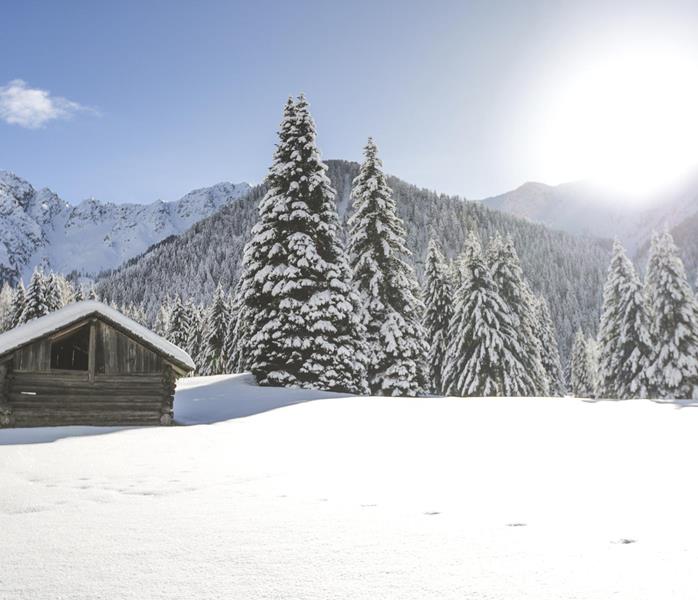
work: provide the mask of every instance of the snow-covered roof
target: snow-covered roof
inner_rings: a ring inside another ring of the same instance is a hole
[[[91,316],[98,316],[124,330],[132,337],[157,351],[179,365],[193,371],[195,365],[188,353],[150,330],[112,308],[100,302],[92,300],[70,303],[61,309],[39,318],[30,321],[0,335],[0,355],[6,354],[38,339],[45,337],[70,325]]]

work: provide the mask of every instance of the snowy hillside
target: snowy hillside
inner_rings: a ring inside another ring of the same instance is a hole
[[[0,597],[15,600],[34,598],[93,599],[194,598],[415,599],[561,600],[644,600],[696,598],[695,560],[698,555],[698,491],[692,459],[698,454],[698,408],[638,401],[589,403],[574,399],[359,398],[326,393],[253,387],[246,375],[181,380],[175,401],[176,418],[191,426],[116,430],[67,428],[0,431],[0,530],[2,534]]]
[[[90,274],[117,267],[126,260],[141,253],[153,244],[171,235],[183,232],[196,222],[210,215],[226,203],[247,193],[250,189],[247,184],[220,183],[211,187],[192,191],[176,202],[167,203],[158,201],[148,205],[104,203],[94,199],[88,199],[75,206],[68,204],[48,189],[36,190],[27,182],[11,173],[0,171],[0,279],[12,279],[22,275],[27,281],[35,265],[42,265],[53,270],[66,273],[75,270]]]
[[[487,206],[558,229],[576,234],[583,234],[612,239],[617,237],[633,253],[648,242],[654,230],[660,231],[665,227],[672,228],[688,221],[698,213],[698,171],[653,196],[642,198],[636,198],[612,192],[586,182],[576,182],[553,186],[541,183],[529,182],[512,191],[481,201]]]

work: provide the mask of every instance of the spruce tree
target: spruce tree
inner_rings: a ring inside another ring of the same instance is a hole
[[[10,327],[13,328],[23,323],[23,317],[26,305],[26,291],[23,283],[21,280],[14,291],[12,302],[10,318]]]
[[[419,289],[413,268],[405,260],[411,255],[405,244],[406,233],[402,221],[398,215],[394,198],[386,180],[374,141],[370,137],[364,151],[365,159],[352,186],[353,213],[348,221],[350,258],[355,285],[362,303],[368,361],[368,381],[373,395],[413,396],[423,391],[426,383],[426,354],[428,350],[421,322],[422,305],[419,298]]]
[[[144,311],[141,305],[131,303],[123,307],[121,312],[126,316],[138,323],[145,326],[147,322],[147,319]]]
[[[191,322],[190,323],[191,316],[188,310],[182,302],[179,297],[177,297],[172,308],[167,331],[167,339],[179,348],[186,349],[188,345],[190,328]]]
[[[0,291],[0,332],[6,331],[12,327],[13,309],[14,291],[8,282],[4,282]]]
[[[201,374],[203,339],[203,333],[204,317],[202,307],[194,305],[190,300],[184,304],[183,311],[186,316],[184,320],[189,323],[186,329],[186,342],[183,347],[194,361],[196,368],[191,374]]]
[[[424,316],[424,327],[429,345],[428,362],[431,387],[432,391],[440,394],[445,392],[443,384],[443,371],[445,367],[446,354],[448,343],[448,327],[453,311],[453,288],[447,262],[433,237],[429,243],[424,276],[425,281],[424,288],[425,307]]]
[[[451,268],[451,272],[452,286],[455,291],[463,284],[467,276],[467,272],[469,261],[475,254],[479,254],[482,250],[482,245],[479,237],[474,229],[470,229],[467,235],[461,252],[452,263]]]
[[[524,354],[516,330],[516,319],[502,298],[478,247],[473,247],[468,260],[464,265],[464,282],[456,294],[456,307],[449,326],[449,343],[444,380],[444,385],[448,394],[463,396],[527,396],[535,394],[536,382],[527,369]]]
[[[249,339],[250,335],[249,327],[252,320],[252,309],[247,306],[243,290],[251,290],[251,285],[244,279],[245,273],[237,283],[232,301],[229,305],[228,324],[224,351],[226,363],[226,373],[241,373],[249,370],[249,357],[246,350],[245,340]]]
[[[570,361],[570,388],[574,396],[581,398],[594,398],[594,383],[595,377],[588,340],[580,328],[578,329],[573,344]]]
[[[45,290],[45,302],[49,313],[60,309],[63,305],[61,288],[60,290],[59,276],[53,273],[49,273],[49,275],[44,278]]]
[[[200,366],[200,374],[205,375],[213,375],[223,373],[225,369],[224,358],[224,347],[228,326],[228,309],[222,289],[219,284],[216,290],[211,304],[207,308],[203,328],[203,336]]]
[[[587,347],[587,362],[590,375],[592,395],[593,399],[599,397],[598,393],[599,383],[599,346],[596,338],[589,336],[586,341]]]
[[[41,317],[49,313],[47,298],[46,281],[41,271],[37,269],[33,274],[27,289],[24,310],[22,314],[21,321],[25,323],[33,319]]]
[[[519,343],[523,351],[522,359],[528,372],[535,382],[535,387],[532,395],[545,396],[549,394],[547,375],[542,364],[540,343],[534,332],[535,314],[534,297],[524,278],[518,255],[510,237],[503,240],[498,232],[489,246],[487,255],[489,268],[500,295],[511,311],[514,322],[514,328],[519,337]]]
[[[168,336],[170,316],[171,316],[173,305],[168,295],[165,299],[159,308],[155,319],[154,330],[157,334],[167,338]]]
[[[604,290],[602,312],[599,330],[599,396],[607,398],[637,398],[646,395],[646,376],[652,350],[652,346],[647,320],[643,287],[632,263],[628,258],[622,245],[616,240],[613,249],[613,253]]]
[[[290,99],[286,106],[273,163],[267,179],[268,191],[259,207],[259,218],[244,252],[241,297],[244,309],[241,314],[247,321],[241,329],[245,335],[239,339],[240,353],[250,353],[247,363],[259,384],[297,387],[361,393],[366,391],[365,358],[363,351],[359,295],[352,289],[351,272],[341,241],[340,223],[335,203],[335,192],[331,186],[317,148],[315,126],[304,97],[300,96],[296,104]]]
[[[546,373],[549,389],[549,394],[553,396],[565,396],[565,380],[560,358],[555,331],[547,301],[541,294],[535,300],[535,306],[534,333],[538,339],[541,351],[541,363]]]
[[[692,398],[698,382],[698,308],[695,297],[688,283],[684,267],[672,238],[667,231],[660,235],[655,235],[652,240],[646,278],[646,295],[650,320],[650,328],[653,350],[647,372],[649,393],[652,397],[684,399]]]

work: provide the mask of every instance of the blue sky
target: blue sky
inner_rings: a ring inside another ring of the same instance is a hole
[[[505,191],[533,178],[554,183],[586,174],[551,158],[566,154],[538,134],[546,127],[547,101],[583,60],[594,55],[599,62],[618,45],[685,38],[690,45],[698,24],[698,11],[691,2],[478,2],[433,0],[429,2],[77,2],[17,2],[4,4],[0,56],[0,90],[21,100],[33,90],[47,91],[49,104],[30,107],[29,117],[15,106],[0,113],[0,169],[12,170],[36,186],[48,186],[72,203],[90,196],[115,202],[173,200],[192,189],[224,180],[259,182],[268,168],[283,103],[289,94],[306,93],[319,128],[319,142],[325,158],[359,159],[367,135],[376,137],[387,170],[418,185],[475,198]]]

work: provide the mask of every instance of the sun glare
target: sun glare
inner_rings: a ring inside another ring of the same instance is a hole
[[[546,155],[552,158],[551,171],[566,172],[572,164],[580,175],[614,191],[638,198],[649,195],[667,185],[698,163],[698,61],[691,59],[691,53],[670,48],[648,49],[627,48],[623,51],[600,56],[586,66],[569,72],[567,81],[557,88],[550,103],[542,138],[545,144]]]

